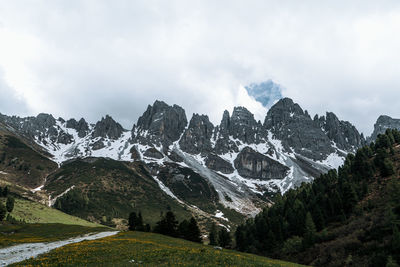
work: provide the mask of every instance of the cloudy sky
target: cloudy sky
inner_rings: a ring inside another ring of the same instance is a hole
[[[400,119],[400,1],[394,1],[212,1],[164,1],[147,0],[107,1],[34,1],[0,0],[0,112],[5,114],[34,115],[40,112],[46,112],[66,118],[83,116],[93,123],[106,114],[112,115],[127,128],[131,128],[146,107],[157,99],[178,104],[185,108],[190,119],[192,112],[208,114],[213,123],[219,123],[224,109],[231,111],[235,105],[244,105],[261,120],[267,111],[249,96],[243,88],[247,84],[271,79],[283,86],[283,95],[292,98],[311,114],[333,111],[342,119],[352,122],[368,136],[378,115],[383,113]]]

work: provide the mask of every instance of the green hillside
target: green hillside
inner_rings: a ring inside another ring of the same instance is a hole
[[[236,232],[236,245],[238,250],[260,254],[316,266],[399,266],[395,263],[400,261],[400,132],[396,130],[387,130],[386,134],[380,135],[375,143],[358,150],[355,155],[349,153],[344,164],[338,171],[333,170],[317,179],[312,184],[304,184],[300,187],[289,191],[282,197],[278,196],[275,200],[275,204],[257,215],[255,219],[248,220],[244,225],[239,226]]]
[[[31,189],[40,186],[44,181],[47,175],[57,168],[57,164],[47,158],[42,150],[36,146],[28,143],[25,139],[10,132],[0,125],[0,180],[4,180],[20,186],[26,187]]]
[[[118,235],[91,241],[86,241],[65,246],[52,251],[35,259],[30,259],[11,266],[25,266],[29,265],[40,266],[129,266],[133,265],[146,266],[252,266],[275,267],[296,267],[302,265],[280,261],[245,253],[229,250],[217,250],[212,247],[191,242],[151,233],[135,232],[123,232]]]
[[[92,227],[96,227],[101,225],[93,223],[77,217],[72,216],[68,214],[62,212],[56,209],[48,207],[39,203],[20,198],[16,198],[14,208],[11,214],[15,219],[24,221],[27,223],[59,223],[73,225],[78,225]]]
[[[55,172],[48,177],[46,185],[44,189],[53,196],[59,195],[70,189],[69,191],[57,199],[54,206],[58,209],[69,214],[85,219],[108,224],[115,218],[126,219],[131,211],[141,211],[146,222],[153,224],[160,219],[160,213],[172,209],[179,219],[190,217],[190,211],[186,209],[175,200],[163,192],[155,181],[150,175],[143,163],[138,162],[130,163],[101,158],[87,158],[72,161],[64,164]]]

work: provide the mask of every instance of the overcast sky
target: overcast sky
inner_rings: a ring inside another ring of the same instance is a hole
[[[292,98],[312,115],[333,111],[342,119],[350,121],[368,136],[378,116],[383,113],[400,119],[400,1],[221,1],[165,1],[144,0],[110,1],[34,1],[0,0],[0,112],[5,114],[34,115],[45,112],[66,118],[83,116],[93,123],[106,114],[111,115],[129,129],[149,104],[158,99],[185,107],[189,120],[193,112],[208,114],[213,123],[219,123],[224,109],[231,111],[235,105],[243,105],[256,114],[256,118],[263,120],[266,110],[247,95],[243,86],[253,82],[260,82],[270,79],[284,87],[283,95]]]

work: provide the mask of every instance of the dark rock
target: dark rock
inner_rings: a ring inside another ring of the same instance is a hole
[[[183,162],[183,158],[178,155],[175,151],[172,151],[168,153],[168,156],[172,161],[177,162]]]
[[[163,144],[164,148],[172,144],[173,142],[178,140],[187,124],[187,120],[184,109],[177,105],[170,106],[161,101],[155,101],[152,107],[150,104],[144,113],[138,120],[136,127],[132,131],[132,136],[134,140],[140,143],[150,145],[154,144],[157,145]]]
[[[265,119],[264,126],[267,130],[271,131],[276,138],[282,141],[282,144],[286,150],[290,152],[293,149],[296,153],[315,160],[322,160],[335,151],[331,144],[331,141],[321,128],[321,127],[316,124],[307,113],[302,110],[300,106],[288,98],[285,98],[280,100],[269,110]]]
[[[190,168],[182,167],[174,163],[166,163],[165,166],[161,167],[158,174],[158,179],[164,183],[172,192],[175,196],[189,204],[194,205],[207,212],[215,212],[216,206],[218,204],[219,196],[212,184],[206,179],[191,169]]]
[[[288,173],[289,168],[274,160],[262,154],[255,151],[249,147],[245,147],[238,155],[234,162],[235,167],[240,175],[246,178],[255,179],[267,180],[274,179],[281,179],[285,178]]]
[[[374,142],[379,134],[383,134],[388,129],[395,129],[400,130],[400,119],[394,119],[390,117],[385,115],[384,115],[379,116],[379,117],[374,125],[374,130],[372,134],[368,139],[369,142]]]
[[[208,116],[204,115],[193,114],[192,118],[190,121],[189,126],[185,131],[179,143],[180,146],[183,151],[193,154],[197,154],[201,152],[208,152],[212,150],[211,139],[214,128],[213,124],[210,122]]]
[[[326,118],[323,116],[319,118],[316,114],[314,121],[323,129],[330,140],[335,142],[338,148],[343,150],[350,151],[354,151],[363,146],[365,142],[364,138],[358,131],[350,122],[344,121],[340,121],[335,114],[331,112],[326,112]]]
[[[96,138],[97,137],[101,137],[105,138],[116,139],[120,138],[124,130],[122,126],[111,118],[109,115],[106,115],[105,119],[104,116],[100,121],[95,124],[94,130],[92,134],[92,137]]]
[[[76,130],[78,132],[78,136],[81,138],[85,137],[88,134],[89,130],[89,126],[87,122],[82,118],[81,118],[78,123],[75,119],[71,119],[67,121],[66,126],[67,128],[71,128]]]
[[[162,159],[164,156],[161,152],[156,149],[157,148],[152,147],[152,148],[147,149],[144,154],[144,156],[151,158]]]
[[[211,169],[215,171],[219,171],[225,174],[228,174],[233,173],[234,169],[232,165],[231,164],[220,157],[214,154],[210,154],[206,157],[205,162],[206,166]]]
[[[229,138],[230,132],[230,117],[229,112],[225,110],[223,114],[223,116],[220,125],[215,128],[215,132],[217,133],[213,136],[215,144],[215,148],[214,149],[215,153],[220,154],[224,154],[232,151],[237,152],[238,152],[238,148],[235,142],[234,142]]]
[[[100,138],[99,140],[92,144],[91,145],[92,149],[94,150],[98,150],[104,148],[105,146],[103,138]]]
[[[254,115],[244,107],[235,107],[230,119],[229,132],[234,139],[238,139],[245,143],[250,144],[256,144],[260,143],[262,136],[262,127],[261,123],[259,123],[254,119]]]
[[[133,146],[130,151],[131,153],[131,158],[134,160],[141,160],[141,158],[140,154],[137,150],[135,146]]]

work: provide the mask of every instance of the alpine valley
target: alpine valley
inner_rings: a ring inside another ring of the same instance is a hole
[[[189,121],[182,107],[158,101],[149,106],[131,129],[125,129],[108,114],[95,124],[91,124],[84,120],[56,118],[49,114],[23,118],[0,114],[0,180],[26,197],[90,221],[110,225],[122,226],[131,210],[140,210],[149,223],[154,224],[162,212],[172,209],[179,219],[194,215],[204,231],[212,222],[231,228],[243,222],[245,218],[253,217],[270,204],[273,196],[312,181],[329,170],[340,166],[348,153],[352,153],[374,139],[388,128],[400,128],[399,121],[383,115],[376,122],[374,134],[366,139],[350,122],[339,120],[334,113],[328,112],[323,116],[312,117],[290,98],[283,98],[270,107],[263,122],[255,120],[254,115],[244,107],[235,107],[232,112],[224,111],[219,125],[213,125],[207,115],[193,114]]]

